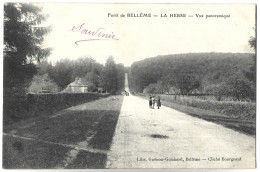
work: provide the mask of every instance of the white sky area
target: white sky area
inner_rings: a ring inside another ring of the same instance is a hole
[[[73,3],[42,3],[43,12],[50,15],[45,25],[52,25],[52,32],[45,38],[44,47],[49,47],[53,48],[52,54],[48,57],[48,61],[52,61],[54,63],[63,58],[76,59],[83,56],[90,56],[98,62],[104,64],[106,60],[109,56],[113,56],[117,63],[122,63],[126,66],[130,66],[134,61],[138,61],[150,57],[161,55],[201,52],[221,52],[244,53],[252,53],[253,51],[248,44],[249,37],[254,35],[254,30],[252,29],[255,25],[255,6],[252,4],[210,4],[137,4],[117,4]],[[103,28],[102,32],[111,34],[112,32],[118,40],[100,40],[80,42],[77,46],[74,41],[88,39],[96,39],[97,37],[84,34],[77,32],[72,32],[73,26],[78,26],[84,23],[86,24],[81,28],[93,31]],[[149,13],[159,16],[148,18],[108,17],[108,13],[115,14],[140,13]],[[205,18],[206,15],[222,15],[230,15],[230,18]],[[186,18],[179,18],[169,17],[169,14],[186,14]],[[168,18],[160,18],[161,14],[167,14]],[[204,18],[197,18],[196,14],[204,15]],[[193,17],[188,17],[188,15],[193,15]]]

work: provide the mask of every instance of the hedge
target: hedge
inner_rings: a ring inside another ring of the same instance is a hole
[[[164,100],[173,102],[178,104],[190,106],[202,109],[209,110],[231,116],[234,118],[249,119],[256,119],[256,103],[249,102],[231,101],[222,101],[206,100],[198,99],[187,96],[178,96],[164,95],[160,95],[161,99]]]
[[[110,94],[88,93],[49,93],[47,94],[28,94],[25,96],[19,96],[7,98],[5,98],[4,105],[4,122],[11,123],[18,120],[25,119],[36,116],[45,115],[49,115],[56,111],[57,111],[76,105],[98,99],[100,97],[106,97]]]

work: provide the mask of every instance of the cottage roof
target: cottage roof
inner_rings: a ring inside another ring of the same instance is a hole
[[[76,78],[74,82],[71,83],[67,86],[72,87],[87,87],[90,83],[89,82],[84,80],[85,79],[80,78]]]

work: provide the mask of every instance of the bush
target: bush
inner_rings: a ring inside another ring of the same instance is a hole
[[[160,95],[161,99],[164,100],[177,103],[178,104],[195,107],[198,108],[212,111],[232,116],[235,118],[248,119],[256,119],[256,103],[247,102],[231,101],[220,101],[208,100],[204,100],[193,98],[187,96],[169,95]]]
[[[51,80],[48,75],[49,74],[45,74],[43,75],[36,75],[34,76],[30,85],[28,89],[28,92],[34,93],[38,93],[44,90],[48,92],[55,92],[59,91],[59,88],[56,83]]]
[[[216,98],[216,99],[220,101],[222,98],[227,97],[232,97],[236,99],[237,100],[244,100],[246,99],[255,100],[255,95],[256,91],[253,83],[251,82],[243,76],[243,73],[239,73],[237,74],[231,74],[229,78],[219,84],[215,85],[209,85],[204,88],[205,92],[208,93],[213,94]]]

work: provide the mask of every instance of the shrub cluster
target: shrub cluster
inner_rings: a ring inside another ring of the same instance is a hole
[[[202,109],[213,111],[215,112],[224,114],[234,118],[245,119],[255,119],[256,117],[256,103],[247,102],[233,101],[223,101],[205,100],[193,98],[188,96],[168,95],[160,95],[161,99],[183,105],[190,106]]]

